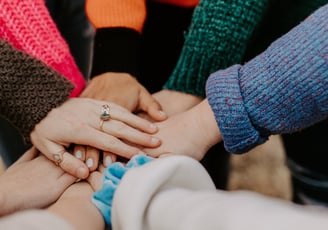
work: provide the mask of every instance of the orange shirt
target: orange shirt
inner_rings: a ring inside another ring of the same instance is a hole
[[[122,27],[131,28],[141,33],[143,26],[146,16],[146,0],[86,0],[86,12],[90,21],[95,28]],[[183,7],[194,7],[198,4],[199,0],[153,0],[161,3],[165,3]]]

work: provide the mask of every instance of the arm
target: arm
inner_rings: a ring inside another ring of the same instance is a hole
[[[160,103],[164,111],[169,115],[185,111],[198,104],[205,96],[205,83],[208,77],[213,71],[241,62],[248,43],[256,27],[261,20],[267,5],[268,0],[236,0],[232,1],[212,0],[202,0],[195,10],[192,19],[179,59],[171,75],[161,91],[157,92],[154,96]]]
[[[305,21],[275,42],[264,52],[243,66],[235,65],[225,70],[214,73],[207,82],[207,92],[208,100],[214,112],[227,150],[236,153],[244,152],[255,146],[264,142],[272,134],[296,132],[328,117],[328,99],[327,95],[328,79],[327,57],[328,49],[327,19],[328,7],[327,5],[318,10]]]
[[[303,206],[298,206],[276,199],[269,198],[248,192],[228,192],[216,190],[209,176],[203,167],[196,161],[186,157],[175,156],[157,159],[144,166],[132,169],[125,174],[115,193],[112,212],[113,229],[154,229],[158,230],[165,229],[190,230],[197,229],[226,229],[233,230],[244,229],[248,230],[261,229],[295,229],[306,230],[310,228],[325,229],[328,221],[327,217],[328,213],[326,209],[307,208]]]
[[[74,85],[74,89],[71,91],[70,96],[75,96],[79,95],[85,86],[85,81],[74,60],[67,44],[61,35],[49,13],[44,0],[28,0],[24,1],[16,0],[0,0],[0,6],[1,10],[0,19],[1,25],[0,38],[5,40],[12,44],[15,48],[24,52],[38,59],[61,74],[70,81]]]
[[[26,142],[28,142],[30,133],[34,128],[34,126],[42,120],[52,108],[58,106],[66,101],[74,86],[66,79],[40,61],[35,59],[28,55],[15,49],[8,43],[0,39],[0,54],[1,58],[0,63],[1,74],[0,79],[0,112],[2,116],[10,121],[20,132],[23,136]]]
[[[21,210],[46,207],[58,199],[63,192],[72,184],[75,182],[76,178],[66,173],[43,156],[38,156],[38,152],[34,147],[28,151],[18,160],[3,173],[0,177],[0,216],[7,215]]]
[[[96,34],[94,44],[93,60],[91,77],[92,79],[83,93],[82,97],[89,97],[101,100],[112,101],[132,111],[137,111],[139,110],[147,112],[150,116],[156,120],[161,120],[166,118],[160,110],[160,106],[143,86],[137,80],[139,74],[138,65],[140,46],[140,36],[146,15],[146,8],[144,0],[140,0],[136,1],[126,0],[118,2],[100,0],[96,1],[89,0],[86,5],[86,9],[89,19],[96,29]]]
[[[179,91],[201,97],[205,97],[205,84],[209,74],[218,69],[225,68],[242,60],[247,44],[255,28],[260,21],[265,10],[268,0],[236,0],[230,1],[214,0],[201,0],[194,12],[191,24],[187,34],[185,42],[178,61],[172,74],[167,82],[164,86],[165,89]]]

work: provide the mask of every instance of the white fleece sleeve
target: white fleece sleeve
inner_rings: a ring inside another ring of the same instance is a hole
[[[21,230],[23,229],[26,230],[74,230],[73,226],[72,226],[67,222],[61,218],[45,210],[28,210],[19,212],[6,216],[0,218],[0,229]]]
[[[216,190],[213,183],[204,168],[195,160],[182,156],[174,156],[159,159],[137,168],[129,170],[123,178],[114,196],[112,215],[113,230],[194,230],[199,229],[242,230],[287,230],[294,229],[303,230],[314,229],[319,230],[327,229],[328,223],[328,214],[326,209],[311,208],[292,204],[279,200],[244,191],[234,192],[229,192]]]

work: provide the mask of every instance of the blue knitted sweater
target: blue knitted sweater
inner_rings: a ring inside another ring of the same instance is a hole
[[[270,134],[289,133],[296,132],[328,117],[328,4],[316,11],[302,23],[273,43],[267,50],[244,65],[235,65],[229,68],[213,73],[207,81],[206,90],[208,100],[214,113],[224,141],[225,147],[229,152],[236,153],[245,152],[257,145],[265,142]]]

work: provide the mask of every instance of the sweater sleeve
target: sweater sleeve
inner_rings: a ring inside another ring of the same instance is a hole
[[[124,72],[129,73],[134,76],[138,76],[138,57],[140,46],[140,36],[146,17],[146,4],[145,0],[118,0],[114,1],[96,0],[86,0],[86,12],[90,21],[96,29],[94,44],[93,60],[91,74],[91,78],[100,74],[107,72]]]
[[[221,131],[226,149],[234,153],[241,153],[247,151],[253,147],[266,141],[269,135],[274,134],[296,132],[328,117],[328,26],[327,22],[328,4],[318,10],[299,25],[273,43],[267,50],[243,66],[235,65],[227,69],[213,73],[207,82],[207,96]]]
[[[29,140],[29,135],[36,124],[44,118],[51,109],[60,105],[67,99],[74,87],[69,81],[40,61],[22,52],[15,49],[8,43],[0,39],[0,115],[11,122],[20,132],[27,143]]]
[[[164,88],[192,94],[203,97],[205,96],[205,84],[208,77],[214,70],[225,68],[233,64],[240,62],[244,54],[248,40],[249,40],[256,26],[261,19],[266,7],[268,0],[234,0],[230,1],[216,0],[201,0],[199,5],[196,7],[188,33],[186,35],[185,42],[178,61],[171,75]]]
[[[0,38],[9,42],[17,49],[22,51],[36,58],[55,70],[73,83],[75,87],[70,96],[75,97],[81,93],[85,86],[85,80],[77,66],[67,43],[61,35],[55,23],[52,19],[46,6],[44,0],[0,0],[0,23],[1,27],[0,32]]]

